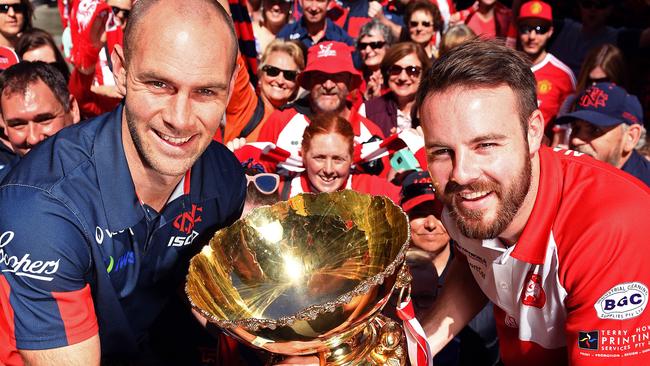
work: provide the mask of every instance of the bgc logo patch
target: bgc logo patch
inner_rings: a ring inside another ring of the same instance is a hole
[[[604,294],[594,305],[598,317],[602,319],[624,320],[636,317],[643,313],[648,303],[648,288],[643,284],[639,282],[629,282],[616,285]]]
[[[580,331],[578,335],[578,347],[582,349],[593,350],[598,350],[599,340],[598,331],[592,331],[586,332]]]
[[[199,214],[202,212],[203,208],[192,203],[192,207],[190,211],[184,212],[178,215],[173,222],[173,226],[180,231],[187,234],[191,234],[195,225],[203,220]]]

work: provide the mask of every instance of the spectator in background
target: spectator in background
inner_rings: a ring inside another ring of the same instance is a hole
[[[0,45],[15,48],[17,42],[21,33],[32,28],[33,7],[30,0],[9,0],[0,2]]]
[[[128,20],[132,7],[132,0],[106,0],[107,3],[111,8],[114,18],[116,25],[123,29],[126,27]]]
[[[405,26],[404,19],[404,14],[407,6],[410,0],[390,0],[385,3],[378,1],[370,1],[369,3],[368,16],[377,20],[388,27],[390,29],[391,33],[395,39],[399,39],[401,35],[403,27]]]
[[[61,129],[79,121],[80,117],[77,102],[69,92],[67,86],[67,82],[55,66],[41,61],[30,62],[24,61],[10,67],[0,75],[0,111],[2,116],[0,122],[14,151],[21,157],[28,153],[31,149],[42,141],[55,134]],[[0,171],[0,176],[4,176],[9,170],[5,168]]]
[[[262,56],[260,62],[260,67],[258,75],[259,93],[257,104],[262,103],[263,113],[255,112],[240,135],[246,137],[246,141],[256,141],[263,126],[270,115],[279,108],[294,99],[299,89],[297,78],[304,68],[304,57],[301,47],[293,42],[276,39],[269,44]]]
[[[556,35],[550,46],[549,51],[555,55],[573,70],[574,74],[578,75],[585,56],[590,50],[606,43],[616,45],[625,53],[637,52],[639,48],[647,48],[650,44],[650,27],[643,30],[635,29],[608,27],[607,22],[611,17],[617,2],[613,0],[578,0],[580,18],[581,22],[566,18],[555,22]]]
[[[327,12],[328,6],[331,0],[298,0],[303,10],[303,14],[299,21],[288,24],[280,30],[276,37],[288,40],[295,40],[301,42],[307,49],[319,42],[330,41],[335,41],[344,43],[351,46],[354,45],[354,40],[348,35],[346,31],[332,22],[327,16]]]
[[[289,17],[289,13],[291,9],[292,0],[263,0],[261,8],[261,20],[253,22],[253,30],[255,37],[257,52],[260,55],[265,52],[267,47],[276,37],[276,36],[284,26],[288,23]]]
[[[464,21],[479,37],[486,39],[493,39],[497,38],[504,39],[507,46],[514,47],[516,43],[516,32],[512,10],[497,0],[477,0],[471,8],[466,11],[457,13],[457,17]]]
[[[642,180],[646,185],[650,186],[650,163],[639,154],[635,149],[641,137],[644,133],[642,108],[637,97],[629,94],[622,88],[612,83],[606,82],[600,82],[589,87],[578,95],[574,110],[561,118],[563,123],[571,122],[571,131],[570,148],[610,164]]]
[[[552,132],[552,122],[557,114],[564,100],[575,91],[576,84],[575,77],[571,69],[546,50],[547,43],[553,34],[552,9],[550,5],[542,1],[534,0],[522,4],[517,22],[519,48],[527,55],[532,64],[532,68],[537,84],[537,91],[538,107],[543,113],[546,130],[546,134],[550,139]]]
[[[476,38],[476,34],[466,25],[461,23],[456,25],[450,26],[447,30],[443,35],[441,40],[439,53],[441,55],[447,52],[458,45],[472,39]]]
[[[39,28],[31,28],[23,33],[17,42],[15,50],[19,58],[23,61],[41,61],[52,64],[61,72],[67,82],[70,77],[70,71],[66,62],[63,56],[56,45],[55,41],[49,33]]]
[[[388,48],[392,45],[393,37],[388,27],[374,18],[373,20],[365,24],[361,29],[357,41],[356,46],[362,61],[361,71],[365,82],[365,89],[363,92],[364,99],[367,100],[381,95],[384,83],[380,66]]]
[[[402,36],[402,40],[409,40],[421,46],[425,51],[429,58],[436,58],[438,55],[438,47],[440,40],[440,35],[443,29],[444,24],[437,6],[433,4],[428,0],[414,0],[407,6],[404,18],[406,24],[407,30],[403,31]]]
[[[578,92],[584,91],[587,87],[597,82],[612,82],[625,89],[629,88],[629,81],[626,69],[626,64],[624,56],[619,48],[611,44],[604,44],[594,48],[588,52],[578,74],[576,90]]]
[[[376,123],[381,129],[385,136],[389,136],[395,128],[402,130],[414,127],[412,123],[412,109],[418,87],[422,76],[431,65],[431,61],[422,48],[413,42],[404,42],[393,45],[387,52],[382,63],[381,68],[385,83],[390,91],[378,97],[365,102],[358,112]]]
[[[307,66],[298,79],[299,84],[308,91],[308,95],[275,111],[261,129],[258,141],[269,142],[284,150],[293,157],[299,157],[304,129],[309,125],[311,117],[324,113],[331,112],[335,113],[349,121],[353,128],[356,143],[364,143],[374,136],[385,137],[375,123],[360,115],[356,110],[352,109],[347,99],[350,92],[358,88],[362,80],[360,73],[353,67],[350,47],[341,42],[324,42],[311,47],[308,52]]]
[[[384,195],[397,202],[400,188],[379,177],[365,174],[353,174],[353,166],[354,132],[349,122],[335,113],[324,113],[316,116],[304,130],[301,149],[305,170],[302,174],[288,181],[284,181],[280,191],[281,199],[287,199],[300,193],[307,192],[317,193],[322,192],[333,192],[343,189],[350,189],[369,194]]]

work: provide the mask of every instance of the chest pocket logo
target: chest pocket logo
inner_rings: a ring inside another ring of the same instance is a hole
[[[542,277],[538,274],[532,272],[528,272],[524,285],[521,296],[521,300],[524,305],[536,307],[541,309],[544,305],[546,301],[546,295],[543,288],[542,283]]]
[[[173,236],[169,238],[168,247],[174,246],[177,247],[188,245],[192,243],[194,239],[198,236],[198,232],[194,230],[197,223],[202,222],[202,216],[199,214],[203,212],[203,208],[192,203],[192,207],[190,211],[183,212],[176,217],[173,222],[173,227],[175,228],[185,235]]]

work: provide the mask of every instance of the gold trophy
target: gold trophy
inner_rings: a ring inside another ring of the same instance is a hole
[[[193,307],[203,316],[239,340],[275,354],[288,355],[317,354],[322,365],[405,365],[407,357],[406,343],[400,325],[378,313],[388,300],[394,288],[408,289],[410,279],[404,262],[409,240],[408,219],[401,209],[386,197],[368,195],[347,190],[334,193],[302,194],[274,205],[257,208],[232,225],[217,232],[209,243],[191,261],[186,287],[186,292]]]

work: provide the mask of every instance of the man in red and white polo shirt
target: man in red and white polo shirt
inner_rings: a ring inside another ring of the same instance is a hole
[[[422,322],[433,352],[438,352],[490,299],[494,305],[502,358],[505,365],[650,365],[650,311],[648,307],[650,268],[644,255],[648,242],[648,219],[650,215],[650,190],[641,182],[609,165],[577,152],[551,149],[542,145],[544,121],[535,98],[536,82],[526,60],[516,52],[490,41],[471,41],[442,56],[423,80],[416,100],[422,120],[429,172],[445,205],[442,219],[450,235],[457,243],[457,255],[452,262],[443,292]]]
[[[522,5],[517,23],[519,45],[522,51],[527,54],[533,64],[532,68],[537,84],[537,91],[538,105],[544,117],[546,127],[555,117],[565,98],[575,91],[575,77],[571,69],[550,53],[546,51],[546,46],[553,33],[552,18],[552,9],[550,5],[542,1],[528,1]]]

